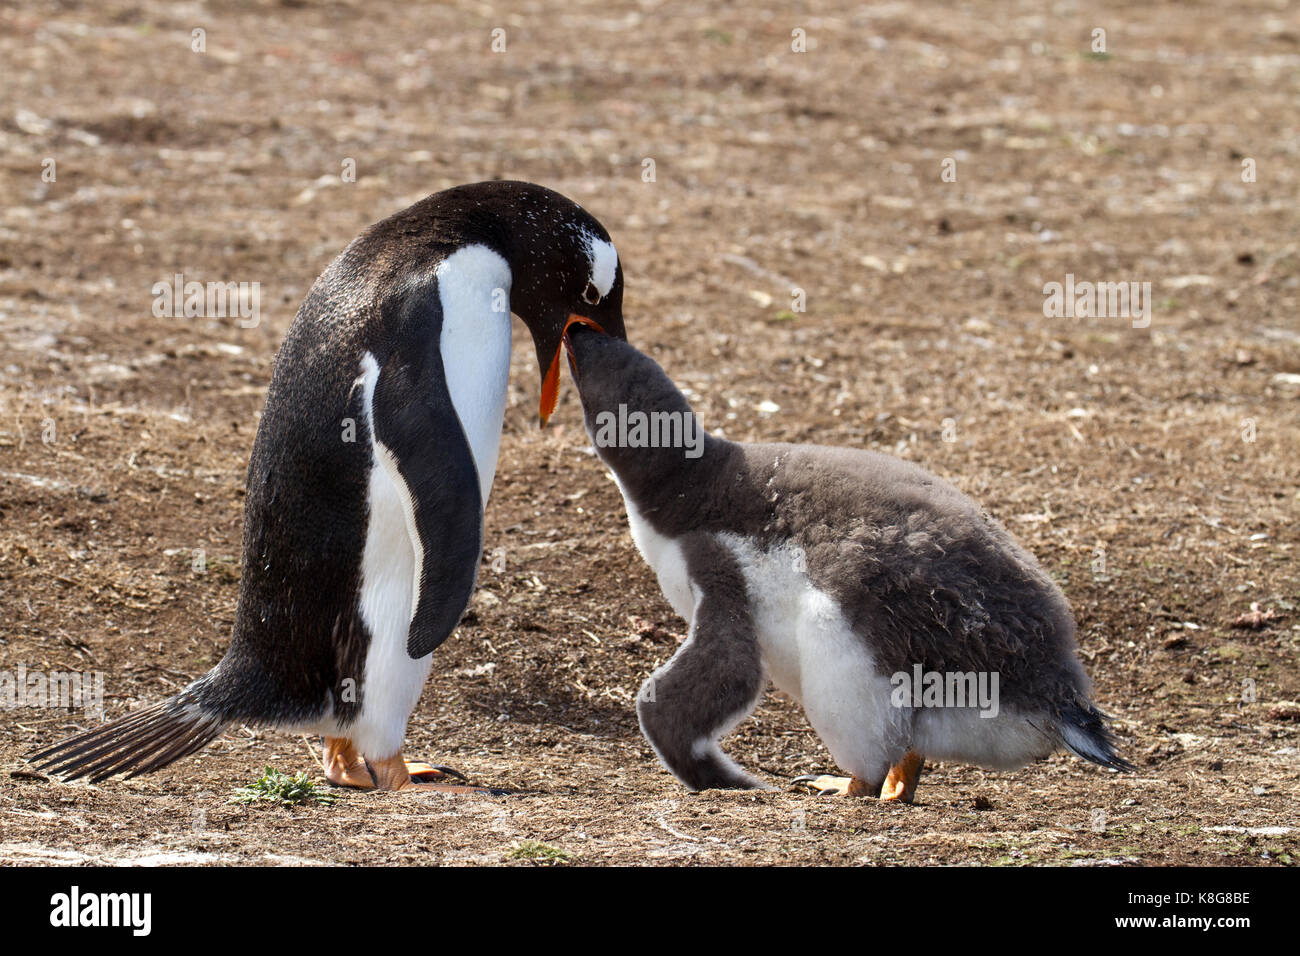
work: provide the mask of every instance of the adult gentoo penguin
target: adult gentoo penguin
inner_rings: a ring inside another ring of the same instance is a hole
[[[240,597],[230,650],[218,665],[173,697],[33,754],[44,767],[71,778],[152,772],[206,745],[233,722],[323,734],[327,775],[333,783],[385,789],[466,789],[422,779],[443,774],[424,765],[417,782],[400,755],[406,726],[430,670],[432,654],[456,626],[474,587],[482,546],[483,513],[496,468],[507,392],[513,310],[531,331],[543,376],[542,423],[556,407],[562,334],[572,318],[583,317],[622,337],[622,267],[605,228],[575,203],[550,190],[524,182],[486,182],[442,191],[370,227],[339,255],[309,291],[278,354],[247,477]]]
[[[642,730],[666,767],[692,790],[761,786],[723,754],[717,743],[753,710],[768,679],[798,700],[836,762],[850,777],[800,778],[822,792],[911,800],[924,759],[955,760],[1008,770],[1063,747],[1111,769],[1132,769],[1117,753],[1075,652],[1075,625],[1065,598],[1034,558],[960,491],[914,464],[871,451],[788,444],[740,444],[703,433],[686,399],[655,362],[625,342],[578,327],[566,336],[588,432],[623,493],[634,540],[675,610],[691,625],[686,643],[642,687],[637,706]],[[939,695],[918,696],[899,684],[917,674],[960,675],[954,686],[969,690],[966,675],[995,690],[994,700],[944,699]]]

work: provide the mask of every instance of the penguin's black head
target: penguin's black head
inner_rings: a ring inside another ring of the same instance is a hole
[[[619,339],[626,339],[622,314],[623,274],[618,255],[606,229],[577,203],[545,187],[521,181],[489,181],[458,186],[439,192],[375,225],[344,253],[342,270],[362,272],[393,263],[414,263],[414,282],[424,279],[423,263],[444,259],[460,247],[481,244],[505,259],[510,271],[509,310],[520,317],[532,334],[543,379],[541,417],[543,425],[558,401],[559,359],[565,330],[573,320],[595,322],[604,332]]]
[[[585,210],[555,193],[555,201],[546,211],[558,216],[538,230],[535,225],[540,217],[523,217],[521,233],[516,236],[515,258],[511,260],[513,279],[510,306],[531,331],[543,376],[540,417],[543,426],[559,402],[560,355],[566,329],[576,323],[591,325],[618,339],[626,339],[622,313],[623,273],[619,256],[605,228]]]
[[[626,338],[622,314],[623,274],[619,256],[604,226],[583,208],[561,194],[529,182],[495,181],[457,187],[442,194],[458,206],[465,221],[464,240],[478,239],[498,251],[508,262],[511,272],[510,309],[523,320],[532,335],[543,377],[540,421],[544,424],[558,402],[560,357],[565,329],[576,318],[596,323],[605,333],[620,339]]]

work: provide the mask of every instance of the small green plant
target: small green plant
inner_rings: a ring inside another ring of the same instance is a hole
[[[527,860],[545,865],[551,865],[569,862],[572,858],[571,854],[564,850],[535,840],[524,840],[507,853],[508,859]]]
[[[261,777],[250,786],[237,788],[230,802],[244,804],[267,802],[283,805],[296,805],[305,803],[330,804],[338,802],[339,798],[311,782],[305,772],[298,772],[292,776],[266,766]]]

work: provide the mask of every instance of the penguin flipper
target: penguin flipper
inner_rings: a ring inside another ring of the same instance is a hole
[[[753,789],[765,786],[741,769],[719,748],[718,741],[753,711],[766,686],[758,641],[743,575],[734,556],[708,534],[695,534],[682,541],[695,602],[688,639],[669,660],[649,677],[638,694],[637,711],[641,729],[665,767],[694,792],[709,789]]]
[[[397,349],[381,369],[374,390],[371,413],[377,459],[406,497],[407,526],[418,560],[414,613],[408,634],[407,653],[414,660],[430,654],[453,632],[469,602],[476,580],[482,545],[482,500],[477,469],[445,380],[442,359],[435,341]]]

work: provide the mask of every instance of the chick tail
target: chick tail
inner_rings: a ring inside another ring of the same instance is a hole
[[[26,758],[41,770],[68,780],[89,777],[91,782],[99,782],[118,773],[126,773],[128,778],[155,771],[204,747],[232,722],[205,709],[197,700],[192,686],[164,701],[125,715],[30,754]]]
[[[1106,723],[1111,718],[1090,704],[1071,703],[1061,712],[1058,728],[1063,743],[1071,751],[1082,758],[1108,768],[1124,772],[1135,772],[1137,768],[1118,754],[1114,737]]]

